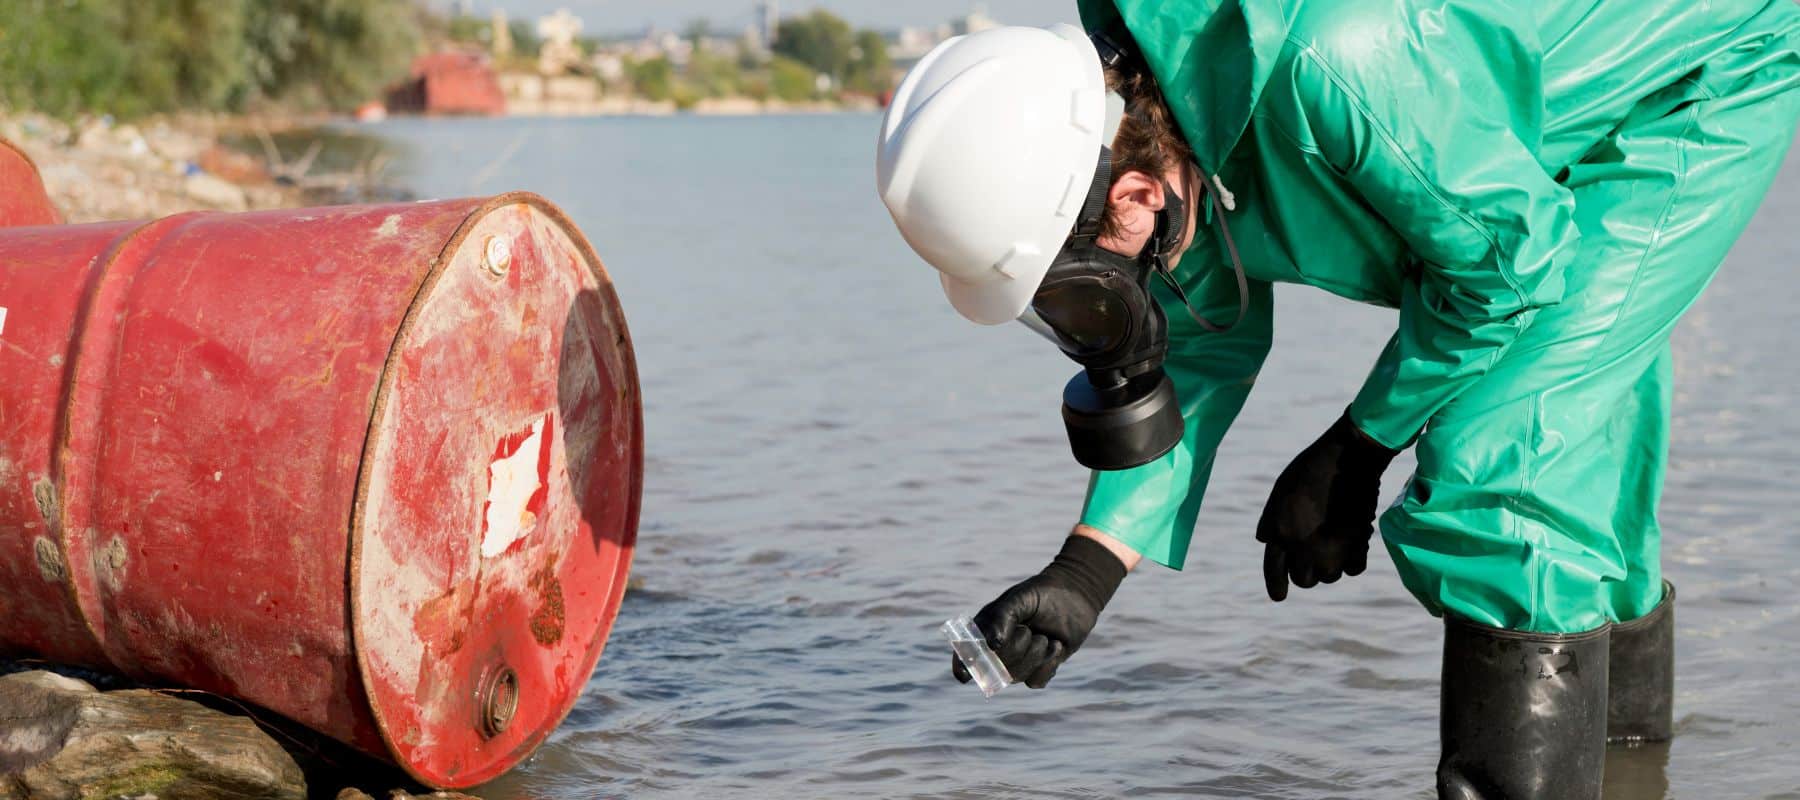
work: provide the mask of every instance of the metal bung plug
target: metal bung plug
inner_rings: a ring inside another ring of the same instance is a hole
[[[483,267],[489,272],[496,276],[505,276],[510,268],[512,257],[510,243],[506,237],[496,235],[487,237],[483,249]]]
[[[490,671],[483,682],[478,697],[480,712],[479,726],[483,737],[491,739],[503,733],[509,726],[517,712],[519,697],[518,679],[515,672],[509,667],[502,666]]]

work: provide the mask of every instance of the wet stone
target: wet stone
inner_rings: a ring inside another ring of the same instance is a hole
[[[0,800],[76,800],[88,798],[157,798],[161,800],[242,800],[246,798],[305,800],[305,779],[294,759],[250,719],[224,714],[193,702],[146,690],[100,691],[81,680],[41,671],[0,676]]]

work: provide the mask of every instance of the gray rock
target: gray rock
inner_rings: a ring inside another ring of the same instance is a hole
[[[305,800],[305,779],[293,758],[251,720],[218,712],[196,703],[150,691],[128,690],[101,693],[85,682],[45,672],[27,672],[0,677],[0,800],[76,800],[124,798],[162,800]]]
[[[185,190],[189,197],[207,205],[228,211],[242,211],[248,207],[248,197],[243,189],[218,177],[203,173],[197,173],[186,177]]]

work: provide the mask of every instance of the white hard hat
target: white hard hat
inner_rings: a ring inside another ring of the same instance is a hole
[[[1107,92],[1099,54],[1084,32],[1067,24],[1049,28],[1003,27],[951,39],[932,50],[903,80],[881,126],[878,154],[878,190],[904,238],[923,259],[940,271],[945,293],[958,312],[979,324],[1000,324],[1020,317],[1080,215],[1095,175],[1102,146],[1110,145],[1122,112],[1122,101]]]

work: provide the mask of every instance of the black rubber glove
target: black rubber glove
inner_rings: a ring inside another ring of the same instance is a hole
[[[1036,575],[1014,586],[976,613],[975,622],[1013,678],[1036,690],[1044,688],[1067,658],[1077,651],[1094,627],[1100,613],[1128,573],[1125,565],[1100,542],[1084,536],[1070,536],[1053,562]],[[953,655],[953,676],[966,684],[972,677]]]
[[[1320,583],[1334,583],[1343,575],[1358,576],[1365,570],[1379,495],[1380,477],[1398,453],[1373,441],[1354,426],[1347,412],[1322,437],[1299,454],[1276,481],[1257,528],[1256,539],[1265,543],[1264,576],[1269,597],[1278,603],[1287,597],[1289,582],[1304,590]]]

